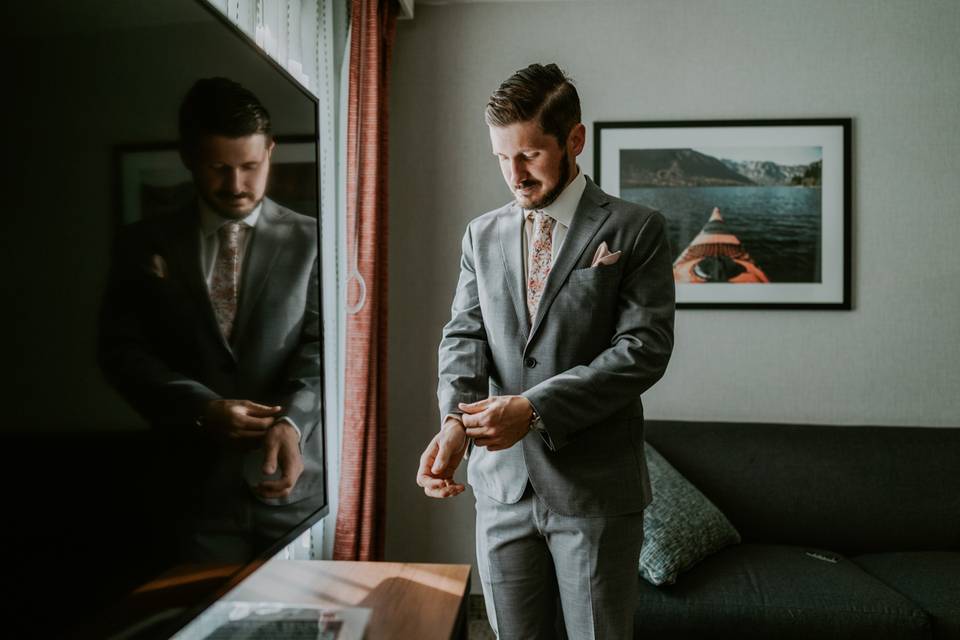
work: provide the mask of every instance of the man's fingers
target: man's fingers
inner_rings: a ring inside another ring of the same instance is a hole
[[[422,487],[427,496],[435,498],[445,498],[457,495],[465,490],[465,485],[453,482],[450,478],[438,477],[442,474],[453,474],[445,468],[451,458],[450,452],[441,447],[440,434],[436,434],[421,455],[416,481],[418,486]]]
[[[443,472],[449,464],[449,456],[447,451],[443,447],[439,447],[436,455],[430,469],[433,475],[443,475]]]
[[[451,477],[459,464],[460,458],[457,454],[457,451],[445,440],[438,441],[438,451],[434,461],[431,467],[432,475],[442,477]]]
[[[435,479],[424,487],[424,492],[428,497],[439,498],[446,498],[458,495],[465,490],[465,485],[445,480]]]
[[[453,481],[448,479],[437,478],[426,475],[418,476],[418,485],[424,489],[424,493],[429,497],[440,498],[451,497],[457,495],[465,490],[465,485]]]
[[[436,435],[421,455],[420,460],[420,465],[418,469],[418,476],[425,474],[429,474],[439,450],[438,438]]]
[[[257,485],[257,491],[261,496],[269,498],[278,498],[288,496],[291,492],[295,483],[283,478],[274,480],[264,480]]]
[[[264,475],[271,475],[275,473],[277,469],[278,463],[279,444],[273,439],[268,439],[267,445],[265,451],[264,461],[261,470]]]
[[[435,439],[422,454],[417,475],[417,484],[422,487],[426,488],[427,484],[431,484],[435,481],[442,483],[443,479],[439,477],[433,470],[436,458],[439,448]]]
[[[269,498],[280,498],[289,496],[303,471],[303,466],[299,451],[282,438],[268,437],[266,445],[264,463],[261,470],[266,476],[275,473],[279,468],[282,473],[280,478],[262,480],[257,486],[256,490],[261,496]]]
[[[256,403],[249,401],[244,401],[243,406],[249,416],[261,417],[274,416],[282,411],[282,406],[269,406]]]
[[[481,426],[476,426],[465,429],[465,433],[468,438],[480,439],[491,436],[494,432],[489,427]]]
[[[477,413],[485,409],[487,405],[491,402],[492,398],[488,398],[472,403],[459,403],[458,408],[468,414],[472,414]]]
[[[257,430],[264,431],[273,425],[275,421],[273,417],[255,417],[243,414],[235,416],[234,421],[236,428],[248,430]]]
[[[479,427],[485,423],[488,419],[489,415],[485,410],[474,414],[464,414],[462,417],[462,422],[465,428],[467,428],[467,435],[469,436],[469,429]]]
[[[431,494],[427,494],[431,497],[444,498],[453,497],[462,493],[466,488],[462,485],[449,485]]]
[[[303,471],[303,466],[299,459],[289,455],[287,456],[281,456],[281,472],[282,470],[281,480],[289,483],[291,487],[295,485]]]
[[[234,428],[227,432],[228,437],[232,439],[244,439],[263,438],[266,431],[265,429],[257,428],[248,429],[248,428],[241,427],[239,428]]]
[[[421,461],[421,465],[418,469],[416,480],[417,484],[422,487],[424,486],[423,479],[428,478],[432,478],[433,476],[431,469],[432,461]]]
[[[428,474],[418,474],[417,481],[418,485],[427,490],[433,490],[442,488],[448,484],[448,483],[445,479],[432,476]]]

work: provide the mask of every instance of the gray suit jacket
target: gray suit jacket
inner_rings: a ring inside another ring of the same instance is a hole
[[[197,484],[203,501],[217,501],[246,490],[241,482],[245,476],[248,486],[258,481],[258,452],[231,449],[209,443],[195,423],[207,401],[220,398],[241,399],[281,406],[302,431],[301,445],[305,469],[290,498],[265,503],[292,503],[322,493],[322,431],[319,427],[321,391],[317,221],[266,199],[245,256],[232,344],[228,344],[219,329],[199,262],[198,212],[193,205],[178,215],[139,222],[123,228],[118,236],[101,315],[100,365],[108,379],[150,424],[181,442],[183,459],[169,461]]]
[[[471,451],[467,478],[474,489],[507,504],[520,499],[528,479],[539,497],[552,509],[568,516],[610,516],[641,511],[651,499],[643,449],[643,413],[640,395],[657,381],[665,371],[673,346],[674,285],[664,217],[655,211],[607,195],[589,180],[543,293],[538,311],[530,327],[526,309],[522,259],[522,213],[514,202],[471,221],[463,238],[460,276],[449,320],[440,343],[438,396],[441,416],[460,413],[456,403],[477,401],[490,395],[525,395],[542,417],[548,437],[531,432],[512,448],[494,453],[478,446]],[[615,264],[591,267],[592,257],[601,243],[623,254]]]

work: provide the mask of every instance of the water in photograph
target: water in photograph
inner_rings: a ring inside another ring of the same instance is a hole
[[[668,221],[668,234],[674,261],[707,222],[714,207],[718,207],[729,231],[739,238],[744,248],[771,282],[821,283],[820,257],[821,251],[821,189],[817,187],[731,187],[626,188],[621,191],[621,198],[661,211]]]

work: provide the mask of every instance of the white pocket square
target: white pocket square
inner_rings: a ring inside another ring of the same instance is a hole
[[[157,254],[155,254],[151,257],[150,270],[152,274],[161,279],[166,278],[167,274],[167,265],[163,257]]]
[[[606,242],[602,242],[595,253],[592,262],[591,267],[596,267],[600,265],[613,265],[618,261],[621,255],[621,251],[610,252]]]

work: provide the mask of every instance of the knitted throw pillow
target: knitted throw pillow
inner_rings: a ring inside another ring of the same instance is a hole
[[[724,547],[741,541],[740,535],[719,509],[675,469],[648,443],[645,448],[653,498],[644,515],[644,536],[639,565],[641,576],[653,585],[673,584],[681,573]]]

